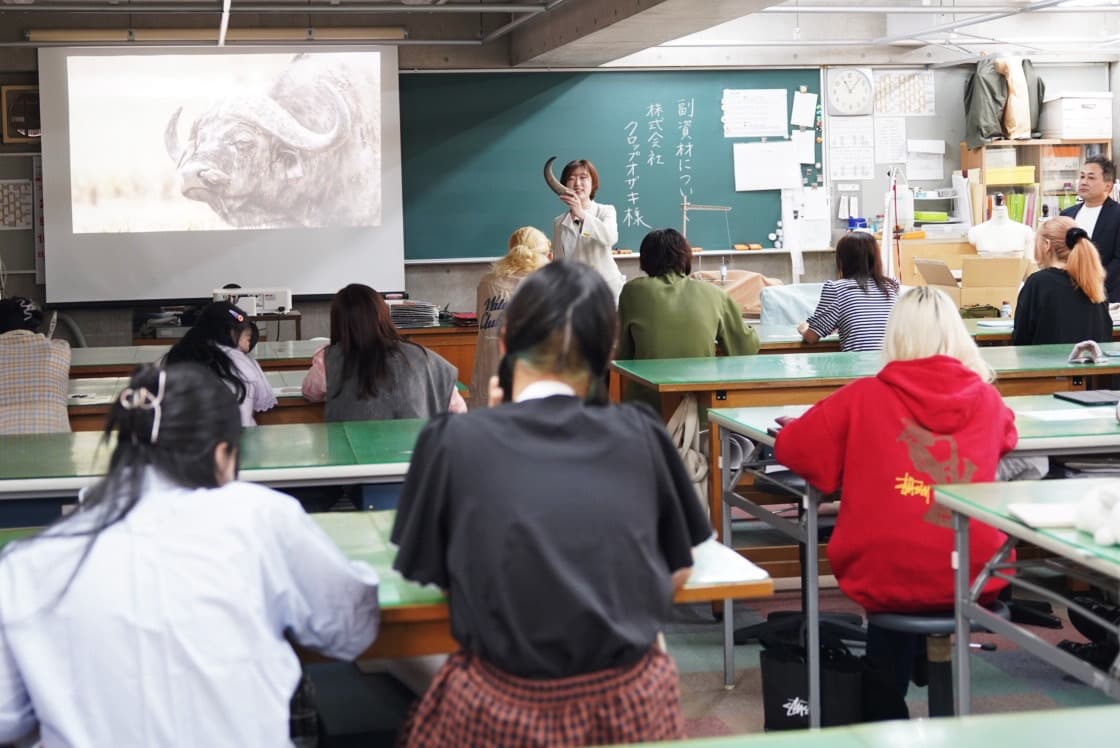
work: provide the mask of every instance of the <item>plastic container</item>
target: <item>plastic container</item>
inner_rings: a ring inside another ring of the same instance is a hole
[[[1005,300],[1001,302],[1000,311],[1000,318],[1011,318],[1012,309],[1009,301]]]

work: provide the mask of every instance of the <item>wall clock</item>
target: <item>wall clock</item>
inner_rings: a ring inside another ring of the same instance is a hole
[[[874,91],[871,70],[847,67],[849,68],[828,68],[826,92],[828,111],[829,115],[838,116],[869,115],[873,113]]]

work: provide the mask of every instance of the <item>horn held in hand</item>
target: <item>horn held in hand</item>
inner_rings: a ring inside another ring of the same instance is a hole
[[[548,185],[556,194],[561,196],[566,195],[571,195],[575,194],[572,190],[563,185],[554,175],[552,169],[552,165],[557,157],[553,156],[546,161],[543,172],[545,180]]]

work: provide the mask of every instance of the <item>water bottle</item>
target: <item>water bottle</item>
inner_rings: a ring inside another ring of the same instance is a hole
[[[1005,300],[1001,303],[1000,312],[1000,317],[1010,319],[1012,310],[1009,301]]]
[[[720,272],[720,281],[721,285],[725,285],[727,279],[728,271],[727,260],[725,256],[721,257]]]

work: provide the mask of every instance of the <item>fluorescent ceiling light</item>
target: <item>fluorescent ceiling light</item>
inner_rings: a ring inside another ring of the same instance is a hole
[[[192,29],[36,29],[25,31],[27,41],[45,43],[90,42],[140,42],[219,42],[219,29],[211,28]],[[408,36],[402,27],[308,27],[304,28],[267,28],[229,29],[225,34],[225,42],[237,42],[383,41],[402,40]]]

